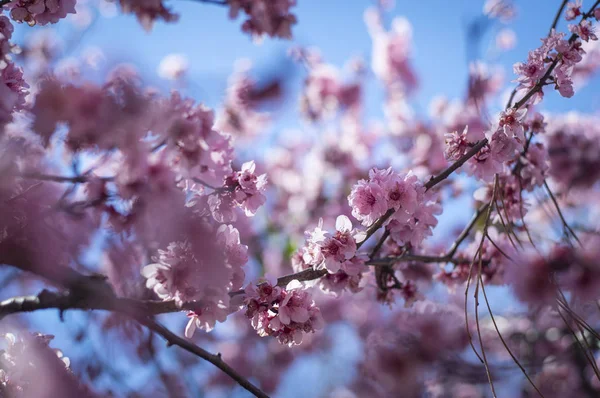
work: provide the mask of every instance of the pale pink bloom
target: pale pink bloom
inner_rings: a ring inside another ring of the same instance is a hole
[[[375,12],[372,10],[367,10],[365,16],[373,42],[372,61],[372,68],[376,76],[386,84],[390,84],[394,82],[402,84],[404,91],[409,92],[415,89],[417,82],[416,77],[410,62],[412,34],[412,28],[407,19],[401,17],[395,18],[392,22],[392,28],[389,32],[385,31],[379,19],[369,14]]]
[[[515,157],[517,150],[523,148],[523,143],[518,141],[512,137],[510,138],[500,129],[493,134],[489,145],[494,156],[498,161],[502,162],[506,162],[511,160]]]
[[[514,108],[510,108],[500,113],[499,121],[499,125],[503,130],[507,137],[511,138],[515,138],[522,145],[524,145],[525,141],[523,122],[528,109],[524,108],[517,110]]]
[[[595,28],[589,20],[582,20],[579,24],[571,25],[568,27],[571,32],[578,35],[583,41],[598,40],[598,38],[595,33]]]
[[[510,0],[487,0],[484,4],[483,13],[491,18],[497,18],[503,22],[507,22],[511,20],[515,17],[516,13],[515,7]]]
[[[502,172],[504,168],[503,162],[498,159],[497,154],[493,152],[491,147],[489,144],[485,146],[474,156],[467,162],[469,173],[484,181],[492,181],[495,174]]]
[[[416,177],[413,175],[402,176],[397,174],[393,174],[384,183],[383,187],[386,194],[388,202],[387,207],[395,209],[397,212],[400,211],[409,215],[414,213],[418,205],[417,198],[417,191],[415,185],[415,181]]]
[[[512,29],[504,28],[496,34],[496,47],[502,51],[507,51],[512,49],[516,46],[517,38],[516,34]]]
[[[200,329],[209,332],[213,330],[217,322],[225,322],[228,316],[231,311],[227,305],[221,301],[211,301],[210,299],[206,299],[194,306],[194,311],[189,311],[187,315],[189,319],[184,333],[187,338],[192,338],[196,329]]]
[[[225,251],[225,254],[229,263],[234,266],[241,267],[248,261],[248,246],[240,244],[240,238],[239,231],[231,225],[226,225],[222,224],[217,231],[217,242],[223,246]]]
[[[538,112],[530,113],[529,112],[527,122],[526,120],[527,129],[532,131],[534,133],[544,133],[546,129],[547,124],[544,119],[544,116]]]
[[[189,62],[186,56],[182,54],[169,54],[162,59],[158,67],[157,72],[160,77],[164,79],[171,80],[178,80],[183,78],[186,74],[189,68]]]
[[[582,4],[582,0],[576,0],[573,2],[569,2],[567,5],[565,13],[565,19],[569,21],[573,20],[582,14],[581,10]]]
[[[353,188],[348,198],[350,206],[352,207],[352,215],[364,225],[368,226],[372,224],[388,210],[387,200],[384,189],[378,183],[364,180],[360,180]]]
[[[531,83],[535,83],[544,75],[545,71],[545,66],[542,58],[535,56],[531,56],[535,54],[534,52],[530,52],[530,55],[526,63],[519,62],[514,64],[513,69],[514,73],[518,76],[517,81],[522,84]]]
[[[232,195],[228,193],[221,194],[215,194],[208,196],[208,203],[212,215],[216,221],[223,223],[235,221],[237,217],[236,214],[235,209],[237,205]]]
[[[467,140],[468,126],[465,127],[462,133],[456,131],[444,134],[445,140],[445,149],[444,154],[447,160],[456,161],[466,154],[471,147],[471,143]]]
[[[549,167],[548,162],[548,153],[544,145],[540,143],[534,143],[529,146],[525,159],[522,159],[523,165],[520,171],[523,187],[529,191],[532,191],[537,186],[542,186],[547,176]]]
[[[323,241],[316,243],[320,248],[323,260],[323,265],[329,272],[334,273],[339,270],[343,262],[353,257],[356,251],[356,242],[353,236],[353,231],[351,222],[348,217],[342,215],[337,217],[336,224],[336,233],[333,235],[327,235]],[[314,264],[315,268],[319,268],[320,264]]]
[[[560,94],[564,97],[569,98],[573,96],[574,94],[573,82],[571,78],[569,73],[565,72],[563,68],[558,68],[555,72],[555,80],[556,86]]]

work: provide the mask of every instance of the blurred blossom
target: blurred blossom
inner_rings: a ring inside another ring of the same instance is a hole
[[[189,62],[186,56],[182,54],[169,54],[162,59],[157,69],[157,72],[160,77],[167,80],[179,80],[183,78],[187,74],[189,67]]]
[[[496,38],[496,46],[499,50],[504,51],[508,51],[512,49],[516,46],[517,40],[516,34],[513,30],[508,28],[504,28],[497,33]]]

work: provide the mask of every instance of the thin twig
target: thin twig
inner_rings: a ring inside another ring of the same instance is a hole
[[[529,382],[540,396],[545,397],[542,393],[537,387],[527,373],[523,366],[513,353],[505,341],[498,327],[494,316],[488,299],[483,281],[480,278],[481,286],[485,302],[493,324],[496,331],[503,345],[513,360],[518,366],[522,372]]]

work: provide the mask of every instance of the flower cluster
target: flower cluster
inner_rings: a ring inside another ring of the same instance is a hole
[[[432,234],[432,228],[438,224],[435,216],[441,213],[441,206],[435,201],[435,194],[428,192],[419,179],[411,172],[404,174],[394,173],[391,168],[385,169],[378,169],[374,168],[369,171],[369,180],[360,180],[353,188],[348,198],[352,211],[352,215],[366,226],[371,225],[390,210],[394,211],[388,226],[392,239],[401,245],[410,244],[414,247],[419,246],[424,239]]]
[[[290,8],[296,4],[296,0],[229,0],[227,3],[229,7],[229,15],[231,19],[236,19],[242,10],[248,18],[242,25],[242,31],[251,35],[257,39],[265,35],[287,39],[292,38],[291,28],[296,22],[296,18],[294,14],[290,13]]]
[[[412,32],[412,27],[410,23],[407,19],[401,17],[395,18],[392,22],[392,28],[389,32],[385,30],[380,16],[376,10],[370,9],[365,13],[365,17],[368,28],[373,41],[372,60],[372,68],[375,75],[387,85],[395,84],[401,86],[404,91],[409,92],[415,89],[417,81],[415,73],[410,63]]]
[[[50,348],[49,344],[55,336],[38,333],[3,333],[0,337],[4,337],[6,343],[0,353],[0,389],[2,396],[21,397],[46,396],[49,390],[64,397],[91,396],[89,391],[79,383],[69,368],[70,361],[60,350]]]
[[[241,138],[251,138],[256,136],[263,131],[270,119],[268,114],[259,112],[255,110],[258,89],[256,83],[249,75],[248,68],[244,66],[238,70],[230,77],[223,108],[218,115],[215,126],[217,130],[228,133]]]
[[[318,120],[329,117],[334,115],[339,108],[357,108],[360,102],[361,88],[359,84],[355,83],[343,83],[340,74],[339,70],[332,65],[320,62],[311,62],[310,67],[310,72],[305,82],[305,86],[300,101],[302,113],[310,120]]]
[[[292,264],[295,271],[299,271],[310,268],[317,270],[326,269],[329,273],[319,281],[321,289],[338,296],[345,289],[354,292],[362,290],[359,286],[363,273],[367,270],[366,263],[368,259],[366,255],[357,253],[357,244],[365,238],[364,232],[353,229],[350,219],[342,214],[336,218],[336,230],[333,234],[323,229],[323,220],[321,219],[318,225],[314,230],[305,232],[306,244],[292,257]]]
[[[587,117],[577,114],[570,114],[565,117],[554,117],[549,122],[545,137],[550,163],[549,175],[563,186],[588,187],[596,183],[600,178],[600,160],[597,155],[600,150],[600,120],[596,117]]]
[[[216,242],[204,241],[209,235],[196,241],[173,242],[164,250],[158,250],[159,256],[153,260],[157,262],[145,266],[141,273],[146,279],[146,286],[154,291],[161,299],[166,300],[174,299],[177,305],[186,309],[191,310],[188,314],[190,321],[186,330],[186,336],[191,337],[196,327],[209,331],[215,326],[216,321],[223,322],[229,313],[229,297],[228,292],[241,288],[244,278],[242,267],[248,260],[247,246],[241,244],[238,230],[230,225],[221,225],[216,232]]]
[[[6,64],[4,68],[0,72],[0,128],[13,119],[13,112],[25,110],[25,98],[27,95],[29,86],[23,78],[23,71],[13,63],[11,62]]]
[[[320,309],[316,307],[309,292],[305,291],[299,281],[293,280],[284,289],[266,280],[258,285],[248,285],[245,290],[246,296],[244,302],[246,306],[246,315],[251,321],[252,325],[260,336],[272,336],[277,338],[281,344],[290,346],[302,343],[304,333],[313,333],[323,327],[323,321]]]
[[[37,24],[41,25],[45,25],[49,23],[55,23],[69,14],[75,14],[75,8],[76,0],[13,0],[7,3],[7,7],[10,11],[10,15],[12,19],[18,22],[25,22],[32,26]]]
[[[145,30],[149,31],[156,20],[163,20],[166,22],[176,22],[178,19],[178,15],[173,13],[164,5],[162,0],[145,0],[141,1],[133,0],[119,0],[123,12],[128,14],[130,13],[134,14],[139,22]]]
[[[264,193],[266,188],[267,180],[266,174],[256,175],[255,170],[256,166],[253,160],[243,164],[241,170],[233,173],[225,179],[224,186],[216,191],[208,197],[208,203],[211,212],[215,220],[219,222],[230,222],[236,220],[235,208],[240,207],[248,217],[254,216],[259,207],[265,203],[266,199]]]
[[[569,29],[574,35],[567,40],[564,33],[559,33],[553,30],[547,38],[542,39],[542,46],[530,52],[526,63],[516,63],[513,68],[519,84],[519,91],[529,91],[544,77],[552,82],[561,95],[565,97],[572,97],[574,93],[572,76],[575,66],[582,61],[584,52],[581,41],[598,40],[594,32],[594,28],[589,20],[582,19],[579,24],[569,25]],[[570,3],[567,13],[567,19],[573,19],[580,14],[581,3],[577,4]],[[539,89],[532,97],[533,104],[539,102],[543,95],[543,90]]]
[[[598,292],[598,287],[600,283],[600,269],[597,264],[600,246],[598,236],[594,236],[582,242],[582,247],[575,247],[556,245],[546,257],[534,252],[524,254],[521,261],[517,264],[512,264],[512,268],[507,273],[507,281],[512,287],[517,297],[525,303],[533,305],[548,304],[552,305],[556,300],[559,288],[572,294],[572,299],[582,304],[596,302],[600,296]]]

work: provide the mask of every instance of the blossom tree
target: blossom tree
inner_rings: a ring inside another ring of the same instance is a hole
[[[545,96],[573,97],[600,68],[597,28],[600,17],[600,1],[557,1],[549,32],[539,32],[540,45],[520,57],[506,86],[501,71],[473,52],[463,99],[434,98],[428,116],[415,111],[412,101],[422,78],[412,62],[412,24],[404,17],[390,18],[391,1],[365,4],[364,27],[373,42],[369,62],[352,58],[344,68],[332,64],[316,48],[291,45],[288,57],[304,69],[297,107],[303,127],[318,132],[321,140],[281,139],[265,148],[256,141],[278,117],[272,104],[287,99],[285,77],[274,77],[265,85],[253,77],[250,63],[238,62],[220,104],[212,109],[185,92],[192,83],[184,56],[172,54],[161,63],[158,74],[177,83],[169,93],[153,88],[131,65],[118,65],[99,79],[86,76],[99,54],[66,63],[46,33],[20,44],[15,32],[46,25],[59,26],[94,10],[113,9],[134,16],[145,31],[180,18],[164,1],[3,0],[0,27],[0,296],[0,397],[149,396],[274,396],[294,365],[311,354],[335,356],[340,337],[331,326],[343,324],[353,331],[357,360],[344,366],[350,378],[328,385],[319,397],[375,397],[600,396],[600,224],[595,219],[600,210],[600,118],[595,114],[546,112]],[[199,7],[224,7],[250,41],[294,40],[296,0],[197,0]],[[501,51],[515,46],[516,35],[509,29],[517,8],[508,0],[487,0],[482,15],[468,26],[469,42],[476,48],[486,29],[497,27],[496,46]],[[381,82],[381,114],[376,124],[365,123],[367,84]],[[441,229],[437,223],[467,202],[472,211],[458,230]],[[41,310],[56,309],[63,327],[55,332],[47,329],[57,321]],[[502,108],[493,105],[509,85]]]

